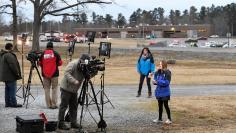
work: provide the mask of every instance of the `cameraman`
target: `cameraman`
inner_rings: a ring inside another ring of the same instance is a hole
[[[41,65],[42,71],[43,81],[45,93],[45,98],[47,107],[51,109],[55,109],[58,108],[57,105],[57,100],[58,94],[57,96],[58,84],[58,79],[59,73],[58,66],[60,66],[62,65],[62,61],[60,55],[54,50],[53,49],[53,44],[52,42],[48,42],[46,48],[46,49],[40,57],[39,62],[40,67]],[[50,95],[50,89],[52,85],[52,98]]]
[[[17,56],[12,52],[13,46],[11,43],[7,43],[5,46],[5,50],[1,50],[0,55],[0,81],[6,82],[5,83],[5,107],[14,107],[14,108],[18,107],[22,107],[22,105],[21,104],[17,104],[16,95],[17,80],[21,79],[21,73],[19,63],[17,59]]]
[[[85,60],[89,60],[91,58],[86,54],[82,54],[80,58],[73,61],[68,64],[65,71],[64,76],[61,82],[61,103],[59,109],[59,115],[58,117],[59,121],[58,128],[60,129],[67,130],[71,129],[64,123],[65,117],[65,112],[67,109],[69,104],[69,111],[71,126],[71,128],[80,128],[80,126],[77,122],[77,110],[78,106],[77,97],[78,93],[77,93],[84,79],[84,78],[81,67],[80,66],[81,63],[84,63]]]

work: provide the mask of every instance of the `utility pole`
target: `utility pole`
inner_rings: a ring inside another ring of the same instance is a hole
[[[231,25],[231,35],[233,38],[234,34],[234,22],[232,22]]]

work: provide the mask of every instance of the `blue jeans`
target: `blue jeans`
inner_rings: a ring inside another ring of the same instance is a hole
[[[16,96],[16,81],[6,81],[5,84],[5,105],[8,106],[12,106],[17,105]]]

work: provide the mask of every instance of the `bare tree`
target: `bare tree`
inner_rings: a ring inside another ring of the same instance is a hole
[[[16,7],[17,0],[10,0],[8,1],[12,3],[10,3],[0,6],[0,14],[7,14],[12,15],[13,19],[13,24],[12,28],[13,40],[14,51],[18,51],[17,44],[17,31],[18,33],[17,26],[17,5]],[[12,9],[12,12],[8,12],[9,8]],[[20,2],[22,0],[18,1]]]
[[[3,22],[3,17],[0,13],[0,25],[3,25],[4,21]]]
[[[76,2],[69,0],[71,1],[63,0],[58,1],[52,0],[27,0],[29,1],[33,4],[34,8],[34,13],[33,36],[33,41],[32,50],[39,50],[39,34],[41,23],[43,19],[46,15],[61,16],[65,15],[68,16],[78,16],[78,13],[68,13],[68,10],[73,8],[75,7],[82,6],[82,7],[86,5],[87,4],[109,4],[112,2],[107,2],[99,0],[84,0],[79,1],[77,0]],[[58,2],[60,2],[62,6],[57,6]]]

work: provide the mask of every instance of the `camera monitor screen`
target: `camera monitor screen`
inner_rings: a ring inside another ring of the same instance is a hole
[[[96,32],[94,31],[87,31],[86,36],[87,37],[89,42],[94,42],[95,36],[96,36]]]
[[[109,42],[100,42],[99,52],[99,56],[108,56],[110,59],[111,47],[111,43]]]

